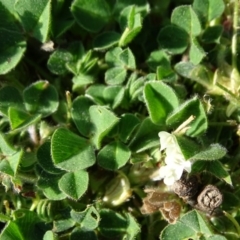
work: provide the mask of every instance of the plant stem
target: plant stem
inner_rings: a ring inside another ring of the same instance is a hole
[[[225,211],[223,211],[224,215],[232,222],[236,229],[239,237],[240,235],[240,227],[238,223],[235,219],[236,218],[233,218],[230,214]]]
[[[239,74],[237,68],[237,45],[238,27],[238,20],[239,4],[239,0],[235,0],[234,2],[233,19],[233,32],[231,49],[232,53],[232,67],[233,69],[231,75],[231,89],[233,93],[236,93],[238,89],[239,84],[237,84],[237,82],[239,79]]]

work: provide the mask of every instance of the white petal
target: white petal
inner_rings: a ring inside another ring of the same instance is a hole
[[[168,177],[164,178],[164,183],[168,186],[169,186],[173,185],[176,180],[175,179],[173,176]]]
[[[167,132],[163,131],[160,131],[158,135],[160,139],[160,147],[161,145],[160,151],[164,150],[165,149],[173,144],[174,144],[174,140],[173,135]]]
[[[163,166],[161,167],[153,173],[150,177],[153,181],[157,181],[163,179],[165,177],[166,169],[165,171],[166,166]]]
[[[191,171],[191,165],[192,165],[190,161],[185,161],[184,164],[184,166],[183,166],[186,171],[190,173]]]

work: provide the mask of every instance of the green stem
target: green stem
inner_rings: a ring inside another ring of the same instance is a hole
[[[236,218],[234,218],[228,213],[224,211],[223,210],[224,215],[232,222],[236,229],[239,237],[240,237],[240,227],[238,223],[235,219]]]
[[[231,89],[233,93],[236,93],[238,86],[236,83],[236,82],[239,78],[239,74],[237,70],[237,47],[238,25],[238,18],[239,4],[239,0],[235,0],[234,2],[233,19],[233,32],[231,49],[232,53],[232,64],[233,70],[231,76]],[[237,85],[237,89],[236,87]]]

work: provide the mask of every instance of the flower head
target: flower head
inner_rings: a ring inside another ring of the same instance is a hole
[[[174,182],[180,179],[185,169],[188,172],[192,171],[191,170],[191,163],[190,161],[186,161],[177,142],[175,136],[167,132],[162,131],[158,134],[160,138],[160,144],[161,146],[160,151],[165,150],[166,155],[165,160],[166,165],[165,166],[161,166],[152,176],[153,181],[154,180],[158,180],[165,179],[163,180],[165,184],[170,186],[174,184]]]

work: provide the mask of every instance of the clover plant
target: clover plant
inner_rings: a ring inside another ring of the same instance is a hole
[[[176,240],[189,239],[234,240],[240,238],[240,152],[239,141],[240,101],[239,48],[240,4],[238,0],[171,0],[167,1],[145,0],[0,0],[0,215],[1,229],[0,240],[75,240],[79,239]]]

